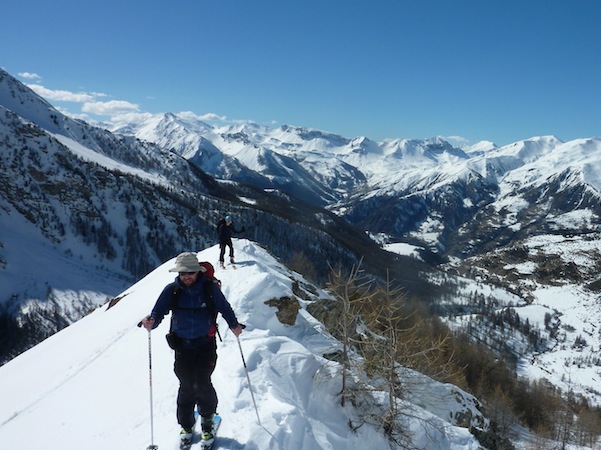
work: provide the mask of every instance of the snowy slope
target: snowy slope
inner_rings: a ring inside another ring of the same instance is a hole
[[[150,422],[148,345],[152,343],[152,369],[154,404],[154,442],[161,450],[176,448],[179,429],[174,416],[177,381],[172,371],[173,356],[164,339],[169,320],[150,334],[135,325],[149,312],[163,286],[173,279],[171,259],[124,292],[120,301],[110,309],[104,306],[1,367],[0,375],[0,440],[3,449],[14,450],[145,449],[150,443]],[[219,410],[224,418],[219,440],[221,449],[280,449],[295,450],[332,449],[364,449],[367,441],[370,448],[389,449],[387,441],[375,428],[365,424],[353,433],[347,423],[355,414],[351,407],[341,408],[336,395],[340,388],[335,367],[319,355],[336,347],[336,342],[324,331],[322,326],[302,309],[294,326],[281,325],[272,308],[264,304],[266,300],[292,294],[292,275],[262,249],[247,240],[236,241],[238,269],[216,270],[223,283],[223,289],[242,322],[249,326],[240,338],[257,403],[261,426],[257,420],[236,339],[222,323],[223,342],[218,345],[219,359],[214,379],[220,400]],[[414,404],[408,425],[414,433],[414,444],[426,449],[478,449],[477,443],[465,428],[455,427]],[[217,260],[218,248],[213,247],[199,253],[199,260]]]
[[[476,292],[483,297],[496,302],[495,310],[502,311],[509,307],[540,336],[540,346],[530,346],[523,334],[513,329],[500,331],[486,326],[477,320],[481,313],[475,310],[464,314],[450,315],[445,319],[453,327],[463,328],[468,322],[479,324],[472,328],[482,342],[487,342],[492,348],[499,347],[500,342],[510,344],[518,360],[517,371],[519,376],[532,380],[545,379],[565,392],[571,392],[586,399],[590,405],[601,406],[601,395],[599,391],[601,335],[599,328],[601,317],[598,289],[593,286],[599,278],[598,263],[601,256],[601,233],[593,233],[567,238],[561,235],[541,235],[528,238],[521,242],[525,255],[511,262],[504,260],[503,254],[499,252],[495,255],[502,269],[478,262],[476,257],[463,262],[449,263],[454,267],[465,264],[473,269],[471,280],[465,279],[450,302],[456,305],[471,303],[469,299]],[[567,226],[570,221],[586,224],[590,219],[587,214],[572,214],[556,218],[558,226]],[[390,251],[411,253],[416,251],[410,246],[388,245]],[[549,261],[560,269],[558,274],[546,272]],[[570,270],[578,269],[578,279],[574,281],[570,276]],[[505,285],[501,280],[503,276],[513,280]],[[590,280],[586,284],[581,280]]]

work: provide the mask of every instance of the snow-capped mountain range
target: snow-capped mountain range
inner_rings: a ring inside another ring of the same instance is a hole
[[[383,276],[388,268],[408,292],[436,309],[450,326],[460,329],[478,324],[473,338],[493,346],[502,344],[517,360],[516,370],[525,376],[546,378],[561,388],[573,390],[596,404],[601,404],[599,389],[601,342],[599,292],[599,226],[601,187],[601,139],[595,137],[564,142],[553,136],[536,137],[499,148],[489,141],[460,149],[439,138],[421,140],[391,139],[376,143],[365,137],[347,138],[322,131],[287,125],[273,128],[252,123],[216,126],[199,120],[191,113],[162,114],[107,130],[67,117],[4,71],[0,70],[0,277],[3,290],[0,300],[1,356],[4,361],[92,311],[180,251],[208,248],[215,243],[214,223],[223,212],[233,213],[238,223],[247,225],[247,236],[285,262],[303,252],[323,276],[331,263],[349,266],[362,260],[370,272]],[[503,333],[488,324],[474,299],[474,292],[487,297],[487,303],[496,311],[513,308],[539,332],[535,345],[519,332]],[[453,295],[443,294],[453,285]]]
[[[490,228],[504,227],[517,237],[523,237],[526,227],[525,218],[550,232],[564,227],[562,216],[585,205],[595,218],[600,212],[599,193],[601,189],[600,169],[601,139],[593,138],[564,142],[553,136],[537,137],[502,147],[486,141],[462,150],[439,138],[422,140],[394,139],[376,143],[364,137],[349,139],[324,132],[286,125],[276,128],[247,123],[218,127],[204,123],[190,114],[166,114],[151,117],[141,122],[114,129],[116,133],[127,133],[173,150],[217,178],[249,183],[264,188],[280,189],[333,211],[351,223],[374,233],[384,233],[390,242],[414,238],[443,255],[453,256],[477,253],[472,243],[465,243],[466,236],[478,231],[490,232]],[[580,223],[572,230],[576,233],[596,227],[592,216],[590,223]],[[543,209],[538,212],[530,210],[540,204]],[[474,216],[479,222],[477,231],[473,224]]]

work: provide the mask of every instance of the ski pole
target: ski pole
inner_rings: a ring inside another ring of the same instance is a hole
[[[241,356],[247,379],[249,386],[249,388],[254,406],[259,426],[261,426],[261,423],[253,391],[250,379],[249,373],[244,356],[240,340],[238,336],[236,336],[236,337],[240,351]]]
[[[149,377],[150,399],[150,414],[151,436],[151,445],[147,446],[147,450],[158,450],[158,446],[154,444],[153,416],[153,399],[152,376],[152,363],[151,340],[151,330],[148,330],[148,343],[149,365]]]

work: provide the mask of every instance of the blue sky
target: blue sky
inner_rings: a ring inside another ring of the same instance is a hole
[[[36,90],[59,109],[85,118],[109,120],[119,114],[193,111],[197,116],[218,117],[227,121],[250,120],[264,124],[287,124],[315,128],[349,137],[365,136],[371,139],[446,137],[456,144],[489,140],[501,145],[536,136],[553,134],[563,140],[601,136],[601,50],[601,2],[594,0],[463,0],[209,0],[143,1],[22,0],[3,3],[0,19],[0,66]]]

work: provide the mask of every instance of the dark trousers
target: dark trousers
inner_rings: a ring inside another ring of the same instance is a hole
[[[224,261],[224,257],[226,249],[226,247],[229,247],[229,254],[230,258],[234,258],[234,253],[233,244],[231,238],[229,238],[226,240],[220,241],[220,252],[219,261],[222,262]]]
[[[177,419],[182,428],[188,429],[193,427],[195,422],[194,409],[197,404],[200,415],[208,415],[216,412],[218,400],[216,392],[211,381],[211,376],[215,368],[217,359],[216,342],[213,341],[199,348],[191,349],[184,348],[176,350],[175,355],[174,371],[180,382],[177,400]]]

